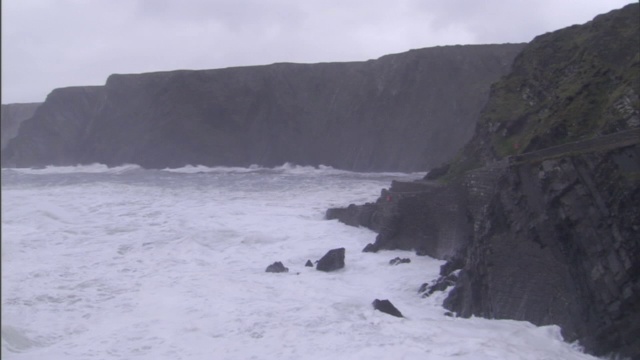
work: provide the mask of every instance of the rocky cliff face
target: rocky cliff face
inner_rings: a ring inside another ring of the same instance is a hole
[[[458,315],[526,320],[538,325],[559,324],[567,341],[578,340],[589,352],[599,355],[613,354],[633,358],[640,357],[640,177],[639,69],[640,5],[634,4],[594,19],[587,24],[568,28],[536,38],[515,60],[512,73],[495,84],[474,136],[454,162],[413,183],[394,183],[375,203],[328,210],[327,216],[354,225],[363,225],[378,231],[376,242],[366,250],[397,248],[412,249],[448,261],[441,271],[444,277],[459,269],[457,280],[444,305]]]
[[[412,171],[428,169],[452,157],[471,136],[480,111],[488,98],[489,86],[509,71],[513,59],[522,48],[521,44],[438,47],[411,51],[365,62],[309,64],[289,64],[196,71],[180,71],[132,75],[111,75],[104,87],[58,89],[51,93],[39,112],[2,154],[2,165],[22,167],[100,162],[109,165],[133,163],[152,168],[175,167],[187,165],[278,165],[288,162],[304,165],[328,165],[343,169]]]
[[[607,136],[608,148],[602,148],[590,141],[573,144],[584,150],[560,151],[553,157],[548,152],[532,153],[523,161],[516,160],[494,176],[490,200],[471,216],[478,224],[472,241],[461,254],[465,263],[457,284],[444,305],[462,316],[478,316],[527,320],[539,325],[556,324],[561,326],[566,341],[577,340],[590,351],[599,355],[615,352],[628,356],[640,354],[640,243],[640,130],[633,130]]]
[[[17,136],[21,123],[33,116],[40,103],[22,103],[18,104],[10,104],[1,106],[1,147],[3,151],[10,140]]]
[[[638,19],[636,3],[621,10],[598,16],[593,21],[536,37],[515,59],[512,71],[501,81],[492,86],[490,99],[482,112],[475,135],[454,162],[450,172],[454,175],[504,157],[638,127],[640,123],[640,56],[638,50]]]

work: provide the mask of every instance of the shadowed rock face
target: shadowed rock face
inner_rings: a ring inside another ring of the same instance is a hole
[[[41,103],[21,103],[19,104],[10,104],[1,106],[1,148],[4,150],[10,140],[17,136],[21,123],[33,116],[36,110]]]
[[[10,141],[8,145],[2,152],[2,167],[13,166],[20,163],[25,167],[30,166],[63,165],[75,165],[80,162],[74,160],[87,148],[78,140],[87,136],[92,119],[99,111],[104,101],[104,87],[98,86],[90,87],[74,87],[54,90],[48,96],[46,101],[40,105],[33,117],[21,123],[18,136]]]
[[[634,4],[595,18],[592,22],[539,36],[514,60],[513,71],[492,87],[492,93],[473,137],[457,159],[427,180],[394,184],[374,203],[327,211],[327,216],[354,225],[366,226],[378,232],[374,249],[415,248],[434,257],[448,260],[439,283],[444,283],[453,271],[459,270],[455,286],[443,305],[463,317],[476,316],[529,321],[537,325],[558,324],[567,342],[577,340],[590,352],[597,355],[613,354],[633,358],[640,357],[640,150],[640,102],[640,49],[637,42],[640,37],[640,5]]]
[[[611,150],[588,152],[576,155],[568,154],[545,160],[541,159],[514,164],[503,169],[494,183],[491,199],[485,207],[476,211],[477,232],[464,253],[465,263],[456,286],[445,302],[445,307],[465,317],[477,316],[526,320],[538,325],[559,324],[567,341],[578,340],[590,351],[601,356],[614,351],[627,356],[640,354],[640,255],[640,180],[640,143]],[[632,134],[640,142],[640,130]]]
[[[307,64],[288,64],[195,71],[179,71],[133,75],[111,75],[104,87],[58,89],[51,93],[38,114],[2,155],[3,166],[65,165],[98,162],[110,165],[133,163],[149,168],[179,167],[189,164],[242,166],[253,164],[272,166],[290,162],[302,165],[329,165],[337,168],[366,171],[385,170],[408,171],[425,170],[450,159],[471,136],[479,113],[487,99],[490,85],[509,71],[513,59],[522,48],[521,44],[438,47],[416,50],[364,62]]]

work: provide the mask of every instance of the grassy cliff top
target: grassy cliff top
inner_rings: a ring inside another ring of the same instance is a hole
[[[490,97],[482,113],[474,136],[450,166],[448,177],[454,177],[468,170],[482,166],[488,162],[509,156],[537,150],[574,141],[595,138],[599,136],[640,127],[640,5],[635,3],[599,16],[584,25],[576,25],[536,37],[515,59],[510,73],[492,86]]]

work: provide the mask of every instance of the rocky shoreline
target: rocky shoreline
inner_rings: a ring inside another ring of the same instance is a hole
[[[388,190],[384,188],[377,202],[327,210],[326,219],[337,219],[347,225],[368,227],[378,233],[375,243],[364,250],[395,249],[414,250],[419,254],[447,260],[438,283],[456,284],[443,305],[462,317],[479,316],[491,318],[526,320],[538,325],[560,324],[566,341],[578,341],[590,351],[600,355],[618,351],[624,355],[640,352],[640,344],[636,337],[640,320],[637,309],[640,292],[638,285],[639,246],[636,239],[640,229],[640,188],[637,181],[628,181],[640,171],[640,129],[609,135],[608,150],[593,149],[592,141],[571,144],[573,151],[540,157],[526,154],[471,171],[450,183],[434,180],[418,180],[414,182],[394,182]],[[454,279],[450,275],[459,270]]]
[[[531,42],[515,60],[511,73],[492,86],[491,95],[478,123],[474,136],[455,159],[414,182],[393,182],[375,202],[327,210],[326,217],[354,226],[363,226],[378,232],[375,241],[362,250],[403,249],[446,260],[438,280],[420,287],[420,293],[425,295],[452,287],[443,305],[458,316],[525,320],[537,325],[559,324],[566,342],[578,341],[590,354],[637,359],[640,353],[640,148],[640,50],[638,46],[640,5],[633,4],[597,17],[591,22],[539,36]]]

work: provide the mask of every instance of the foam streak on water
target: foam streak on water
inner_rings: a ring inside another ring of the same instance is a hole
[[[525,322],[444,317],[443,293],[427,299],[419,298],[416,290],[424,282],[434,279],[442,262],[403,251],[382,251],[376,254],[361,253],[362,247],[376,238],[373,232],[322,219],[326,208],[374,200],[392,179],[416,178],[422,174],[358,174],[326,168],[283,166],[275,169],[190,167],[170,170],[144,170],[134,165],[116,168],[95,165],[82,167],[48,168],[37,170],[2,170],[2,359],[471,359],[592,359],[562,341],[556,326],[537,327]],[[335,247],[346,247],[346,268],[334,273],[324,273],[303,266],[308,259],[316,260]],[[376,298],[391,300],[407,318],[401,320],[373,310],[370,303]],[[286,274],[264,273],[267,265],[280,260],[291,270]],[[411,263],[392,267],[387,262],[397,256],[411,258]]]

